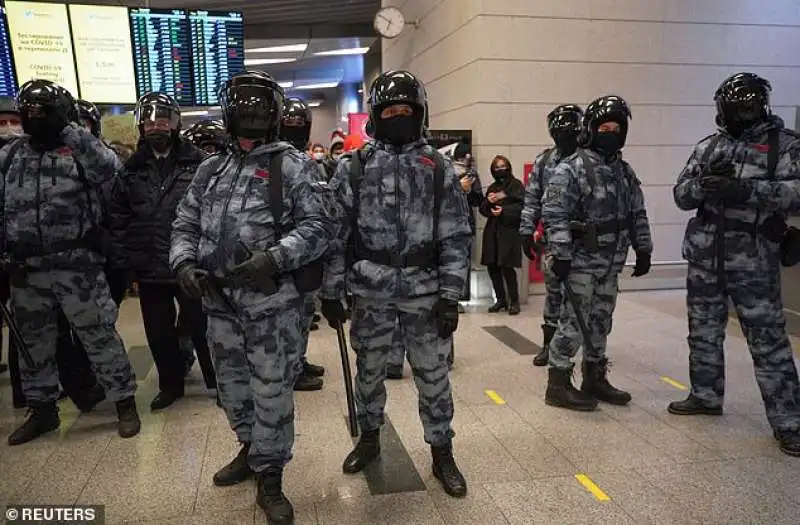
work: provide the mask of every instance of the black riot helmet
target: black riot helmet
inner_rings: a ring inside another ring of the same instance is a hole
[[[558,105],[547,116],[547,123],[549,134],[553,139],[557,147],[562,153],[569,154],[573,153],[577,147],[578,142],[578,138],[582,130],[582,120],[584,115],[583,111],[578,105],[572,104]]]
[[[234,76],[224,83],[219,92],[219,98],[222,109],[224,125],[231,137],[270,142],[275,141],[278,137],[284,107],[285,95],[283,89],[273,77],[264,71],[245,71]]]
[[[716,124],[737,138],[746,130],[765,121],[771,114],[769,96],[772,88],[770,82],[754,73],[736,73],[724,80],[715,93],[714,99],[716,103],[717,113]]]
[[[312,113],[309,107],[303,100],[293,97],[289,97],[285,101],[280,130],[280,139],[291,144],[300,151],[305,151],[310,140],[312,121]]]
[[[224,125],[219,121],[207,119],[196,122],[190,127],[183,137],[197,147],[208,153],[218,153],[227,150],[227,134]]]
[[[22,85],[16,99],[24,132],[36,138],[43,138],[43,134],[49,135],[52,140],[61,130],[47,129],[49,122],[67,123],[77,121],[76,101],[70,92],[61,86],[50,81],[41,79],[33,79]]]
[[[426,115],[427,97],[423,83],[410,72],[402,70],[395,70],[380,74],[371,85],[368,103],[370,120],[374,123],[375,139],[385,141],[397,146],[413,142],[423,136],[427,121]],[[393,115],[386,118],[381,118],[382,113],[386,108],[400,104],[408,105],[413,111],[413,115]]]
[[[591,149],[598,149],[598,127],[602,124],[608,122],[615,122],[619,124],[620,128],[617,151],[624,147],[626,141],[629,121],[633,116],[625,100],[616,95],[606,95],[596,99],[587,106],[583,118],[583,129],[580,141],[582,145]]]
[[[82,126],[86,123],[89,123],[90,131],[95,137],[99,138],[101,133],[101,114],[97,106],[90,102],[81,99],[77,100],[78,123]]]
[[[167,119],[169,122],[169,129],[174,139],[177,138],[181,127],[181,114],[179,105],[172,97],[164,93],[156,92],[151,92],[143,96],[138,100],[135,110],[135,119],[141,136],[145,136],[144,125],[147,121],[154,122],[160,119]]]

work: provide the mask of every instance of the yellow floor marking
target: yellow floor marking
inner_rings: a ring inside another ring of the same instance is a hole
[[[685,391],[689,390],[688,387],[677,381],[666,376],[662,376],[660,379],[664,382],[680,390],[684,390]]]
[[[502,405],[506,403],[504,399],[497,394],[494,390],[487,390],[486,389],[485,394],[497,404]]]
[[[580,484],[588,491],[599,501],[610,501],[611,498],[604,492],[587,476],[583,474],[576,474],[575,477]]]

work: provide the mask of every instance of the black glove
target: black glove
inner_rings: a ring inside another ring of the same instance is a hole
[[[532,235],[521,235],[522,239],[523,252],[529,260],[533,260],[535,255],[540,250]]]
[[[260,280],[264,277],[272,278],[277,272],[277,266],[273,258],[268,252],[262,251],[256,251],[248,259],[234,267],[229,274],[231,281],[239,285],[248,285],[258,288]]]
[[[632,273],[632,277],[638,277],[646,275],[650,271],[651,265],[651,254],[646,252],[636,251],[636,261],[634,269]]]
[[[438,336],[442,339],[447,339],[454,333],[458,325],[458,302],[442,298],[439,298],[433,306],[431,313],[432,318],[435,320]]]
[[[201,300],[205,292],[205,286],[208,276],[208,271],[198,269],[194,263],[190,262],[184,262],[176,269],[176,274],[181,291],[187,296],[196,300]]]
[[[567,279],[569,274],[571,270],[571,260],[567,259],[553,259],[551,263],[551,268],[558,280],[563,281]]]
[[[321,302],[321,312],[322,314],[328,322],[330,327],[335,329],[337,326],[345,323],[347,319],[346,310],[341,300],[327,300],[323,299]]]

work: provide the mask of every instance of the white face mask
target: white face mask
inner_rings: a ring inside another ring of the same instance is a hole
[[[466,167],[465,163],[457,161],[453,163],[454,169],[456,174],[460,177],[466,173]]]
[[[9,125],[0,126],[0,137],[14,138],[22,135],[23,131],[21,126]]]
[[[317,161],[322,161],[324,158],[324,153],[319,152],[315,152],[314,154],[313,152],[313,159]]]
[[[342,153],[336,153],[338,154],[334,154],[332,157],[334,160],[339,161],[342,156]]]

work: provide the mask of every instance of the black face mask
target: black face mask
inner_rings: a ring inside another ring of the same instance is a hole
[[[556,131],[553,135],[556,146],[561,153],[565,155],[570,155],[576,151],[578,144],[577,136],[573,132],[565,131]]]
[[[145,134],[145,140],[150,147],[157,153],[165,153],[170,147],[172,142],[171,133],[164,131],[153,131]]]
[[[47,118],[34,118],[26,121],[24,127],[24,131],[31,136],[31,143],[39,149],[47,151],[56,148],[60,143],[60,130],[56,131]]]
[[[293,145],[297,149],[302,151],[305,150],[309,140],[309,135],[308,130],[304,127],[290,126],[282,127],[281,134],[283,139]]]
[[[591,147],[594,150],[604,155],[609,156],[616,154],[620,150],[622,143],[622,135],[618,132],[596,132],[594,135]]]
[[[384,119],[379,119],[375,125],[376,139],[385,141],[395,146],[401,146],[412,143],[420,138],[420,124],[419,119],[413,116],[399,115]]]
[[[491,171],[492,174],[495,179],[500,180],[506,178],[510,173],[510,172],[509,168],[505,167],[501,168],[492,168]]]

